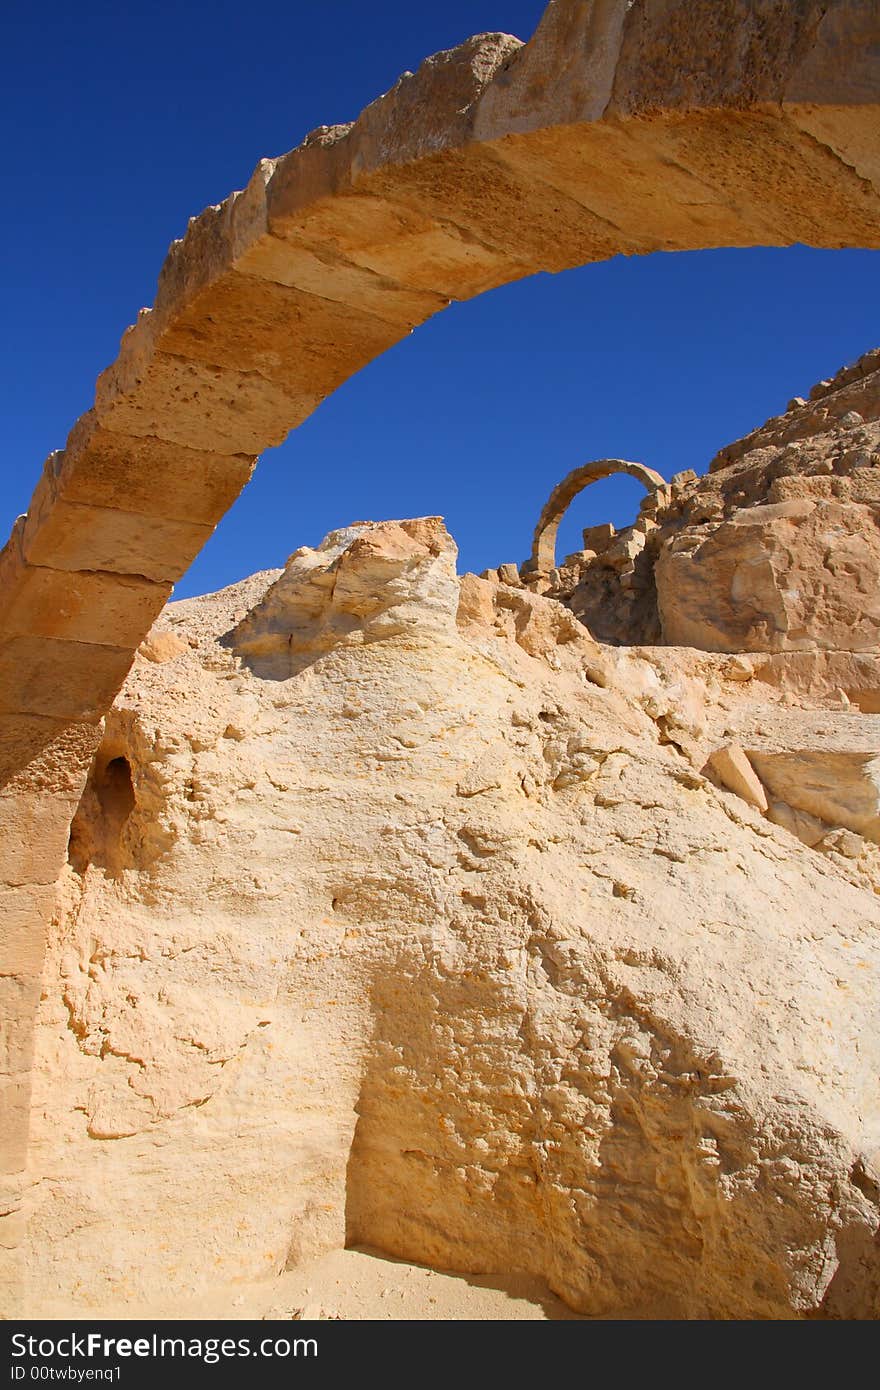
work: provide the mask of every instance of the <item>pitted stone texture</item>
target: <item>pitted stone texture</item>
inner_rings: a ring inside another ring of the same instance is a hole
[[[880,645],[880,533],[869,506],[805,499],[749,507],[718,527],[688,528],[662,550],[656,568],[659,607],[665,641],[675,645],[693,645],[707,650],[756,651],[819,647],[867,651]]]
[[[31,1175],[25,1255],[31,1304],[82,1311],[272,1275],[320,1250],[362,1241],[408,1259],[467,1272],[520,1271],[548,1281],[572,1306],[592,1315],[779,1316],[876,1314],[876,1039],[877,899],[856,844],[811,848],[699,774],[724,725],[764,728],[754,746],[772,752],[803,717],[765,683],[724,675],[729,659],[686,650],[604,650],[561,604],[500,582],[454,575],[454,547],[437,518],[354,525],[294,554],[285,569],[167,609],[150,641],[171,640],[172,660],[139,660],[110,719],[76,816],[42,990]],[[130,798],[116,775],[122,758],[130,770]]]
[[[170,444],[159,438],[127,436],[103,429],[90,411],[73,429],[61,454],[53,456],[45,470],[60,498],[67,502],[114,509],[149,517],[158,517],[191,524],[212,526],[219,515],[230,506],[254,471],[253,456],[215,454]]]

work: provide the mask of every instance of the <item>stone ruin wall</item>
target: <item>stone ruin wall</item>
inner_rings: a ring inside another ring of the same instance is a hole
[[[841,689],[867,713],[880,709],[880,475],[880,349],[875,349],[790,404],[786,412],[718,453],[704,478],[685,471],[647,492],[634,525],[618,531],[608,523],[584,531],[584,547],[550,568],[505,565],[496,572],[499,579],[563,601],[600,640],[617,644],[676,645],[707,651],[775,654],[761,665],[770,681],[798,668]]]

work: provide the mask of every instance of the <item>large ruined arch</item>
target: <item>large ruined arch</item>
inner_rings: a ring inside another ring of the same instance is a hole
[[[349,376],[449,303],[541,270],[556,271],[621,254],[800,242],[827,247],[880,245],[880,157],[877,153],[878,73],[875,7],[864,0],[723,0],[593,0],[553,0],[530,44],[494,33],[430,58],[347,126],[321,127],[287,156],[260,162],[247,188],[194,218],[162,268],[155,305],[126,332],[117,361],[98,380],[95,405],[75,426],[63,451],[50,457],[29,508],[0,557],[5,602],[0,631],[0,778],[10,776],[71,723],[94,722],[112,701],[155,614],[248,478],[261,449],[277,444]]]
[[[528,572],[535,574],[548,574],[555,566],[556,540],[560,523],[571,502],[591,484],[605,478],[622,473],[636,479],[650,492],[665,485],[665,479],[657,472],[640,463],[617,459],[602,459],[589,462],[571,471],[552,491],[542,510],[534,533],[531,553],[527,568]]]
[[[449,303],[539,271],[557,271],[622,254],[749,245],[880,246],[880,64],[875,3],[862,0],[552,0],[531,43],[486,34],[428,60],[347,126],[322,127],[280,160],[261,160],[247,188],[195,218],[162,267],[155,304],[126,332],[118,359],[99,379],[94,407],[75,425],[64,450],[49,458],[30,505],[0,556],[0,884],[5,906],[0,972],[15,983],[14,1045],[3,1055],[4,1172],[18,1175],[25,1164],[30,1057],[26,1020],[38,997],[42,928],[99,720],[119,690],[139,644],[179,578],[244,485],[261,450],[278,443],[348,377]],[[14,1178],[2,1208],[17,1220]]]

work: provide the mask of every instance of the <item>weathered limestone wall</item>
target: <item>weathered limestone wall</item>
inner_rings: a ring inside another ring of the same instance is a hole
[[[274,1275],[348,1239],[439,1268],[537,1277],[592,1316],[875,1317],[880,1309],[880,1164],[879,897],[878,794],[867,787],[880,721],[827,703],[799,709],[748,675],[748,660],[672,648],[603,649],[562,604],[455,571],[455,546],[437,517],[345,527],[275,571],[166,609],[114,707],[80,807],[51,932],[38,1019],[26,1257],[30,1316],[150,1315],[159,1295],[183,1314],[187,1298],[224,1286],[227,1309],[250,1280]],[[704,769],[708,757],[735,740],[762,771],[772,802],[812,816],[823,840],[812,849]],[[108,795],[109,770],[126,758],[134,796]],[[823,797],[812,749],[835,774]]]
[[[656,518],[666,526],[656,568],[657,594],[664,641],[712,650],[875,652],[880,648],[880,351],[875,350],[812,389],[809,399],[795,398],[784,413],[718,454],[706,478],[690,480],[664,515]]]
[[[23,1203],[32,1083],[34,1016],[39,1002],[47,929],[56,897],[58,878],[66,858],[69,829],[101,731],[98,726],[78,724],[65,729],[30,765],[0,788],[0,921],[0,1115],[0,1311],[5,1315],[16,1312],[23,1291],[18,1251],[24,1231]]]

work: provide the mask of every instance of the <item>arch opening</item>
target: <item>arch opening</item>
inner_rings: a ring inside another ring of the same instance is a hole
[[[649,494],[666,486],[666,480],[656,471],[640,463],[618,459],[601,459],[586,463],[573,470],[553,489],[540,515],[534,534],[530,559],[523,569],[524,575],[549,575],[556,565],[556,542],[560,524],[569,506],[578,495],[593,483],[616,474],[624,474],[641,483]]]
[[[582,556],[586,550],[599,554],[620,535],[628,531],[637,523],[643,503],[650,496],[639,483],[624,474],[618,474],[594,483],[574,500],[562,517],[556,539],[557,565],[566,565],[569,556]]]
[[[81,875],[92,864],[116,874],[126,863],[125,832],[137,803],[131,764],[126,754],[104,749],[98,752],[79,806],[71,825],[68,853],[69,864]]]

